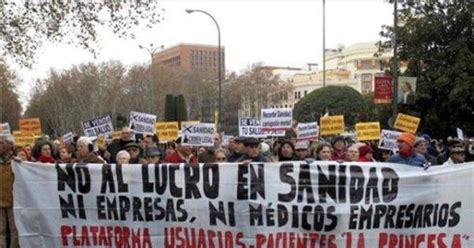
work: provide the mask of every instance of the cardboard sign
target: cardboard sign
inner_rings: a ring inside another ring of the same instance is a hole
[[[15,145],[17,146],[21,146],[30,145],[34,144],[35,140],[35,136],[31,133],[27,132],[28,133],[24,133],[21,131],[14,131],[13,134],[15,141]]]
[[[214,123],[198,123],[200,124],[190,125],[186,124],[182,125],[181,134],[182,137],[181,142],[183,145],[196,146],[214,146],[213,138],[216,131]]]
[[[114,130],[113,126],[112,121],[109,115],[107,115],[90,120],[82,122],[82,127],[84,131],[84,134],[89,137],[94,137],[100,135],[98,134],[103,134],[107,136],[111,134]]]
[[[361,123],[357,123],[356,126],[357,140],[359,141],[374,140],[379,140],[380,138],[380,123],[378,122],[365,122]]]
[[[165,141],[174,141],[179,138],[178,134],[179,130],[178,126],[179,126],[178,122],[157,122],[155,126],[157,136],[159,137],[160,142]]]
[[[69,132],[64,135],[63,136],[63,140],[65,144],[70,145],[72,143],[73,139],[73,133],[71,132]]]
[[[288,161],[280,163],[253,163],[246,165],[239,163],[161,164],[128,164],[124,166],[113,164],[61,163],[54,166],[38,163],[13,161],[14,179],[13,192],[15,222],[21,247],[31,248],[76,247],[110,247],[173,248],[182,247],[205,248],[395,248],[474,248],[474,196],[472,188],[474,184],[474,162],[460,164],[456,166],[433,166],[426,170],[421,167],[390,163],[377,163],[318,161],[309,164],[299,161]]]
[[[374,103],[377,104],[381,104],[390,103],[392,100],[392,91],[393,93],[392,84],[392,77],[390,76],[377,76],[375,77],[374,90]]]
[[[28,119],[20,119],[20,128],[19,128],[22,133],[31,133],[35,135],[40,135],[42,132],[41,127],[41,123],[39,118],[32,118]]]
[[[380,142],[379,143],[379,149],[382,149],[396,151],[398,150],[398,147],[397,140],[401,133],[401,132],[390,130],[388,130],[382,129]]]
[[[263,132],[261,125],[261,121],[259,119],[255,118],[239,118],[239,136],[244,137],[250,137],[263,138],[268,136]]]
[[[152,115],[150,114],[131,111],[130,114],[130,121],[129,125],[130,129],[134,130],[135,133],[155,133],[156,115]]]
[[[261,122],[262,130],[265,131],[277,131],[289,129],[292,127],[292,109],[290,108],[277,108],[275,109],[262,109],[261,112]]]
[[[120,139],[121,137],[122,131],[114,131],[111,135],[113,140]]]
[[[97,138],[95,142],[96,142],[96,144],[97,148],[102,149],[104,149],[104,151],[107,147],[106,143],[106,139],[104,135],[102,134],[100,134]]]
[[[344,116],[342,115],[339,115],[335,116],[322,116],[320,119],[320,135],[322,136],[335,135],[340,134],[344,132]]]
[[[10,136],[11,134],[11,130],[9,124],[10,123],[3,123],[1,124],[0,125],[0,135],[5,136]]]
[[[400,113],[397,116],[394,126],[395,130],[396,129],[415,134],[417,129],[420,122],[420,118]]]
[[[460,141],[464,140],[464,134],[462,129],[458,128],[455,130],[457,131],[457,135],[458,139],[462,140]]]
[[[319,137],[319,127],[317,122],[312,122],[310,123],[298,123],[297,128],[297,139],[298,141],[303,140],[308,140],[315,139]]]

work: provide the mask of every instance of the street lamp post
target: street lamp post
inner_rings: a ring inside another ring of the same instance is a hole
[[[151,42],[149,47],[141,46],[143,45],[138,45],[139,48],[144,50],[148,52],[149,53],[151,58],[150,63],[150,69],[152,66],[153,60],[153,56],[158,49],[163,49],[164,47],[164,45],[154,47],[153,42],[152,44]],[[148,80],[149,84],[151,97],[150,106],[150,113],[154,114],[155,95],[154,85],[151,81],[151,79]]]
[[[189,14],[193,13],[194,12],[199,12],[204,14],[210,17],[214,22],[217,28],[218,36],[218,56],[217,60],[218,66],[218,113],[217,128],[218,132],[220,132],[222,127],[222,122],[221,124],[222,116],[222,76],[221,55],[222,57],[221,50],[221,41],[220,28],[216,20],[212,15],[205,11],[201,10],[196,10],[186,9],[185,11]]]

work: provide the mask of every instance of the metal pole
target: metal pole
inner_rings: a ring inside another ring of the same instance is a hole
[[[398,17],[397,4],[398,0],[394,0],[394,17],[393,38],[393,57],[392,62],[393,60],[392,69],[393,93],[392,107],[393,113],[393,120],[395,121],[396,116],[398,111],[398,64],[397,43],[397,29]]]
[[[325,35],[325,0],[323,0],[323,87],[327,86],[326,85],[326,73],[325,69],[326,59],[326,52]]]
[[[191,10],[187,9],[186,11],[187,13],[200,12],[207,15],[208,16],[213,20],[217,28],[218,36],[218,88],[218,112],[217,129],[218,133],[221,131],[222,127],[222,122],[221,124],[222,116],[222,69],[221,46],[221,39],[220,28],[217,21],[216,20],[212,15],[205,11],[201,10]]]

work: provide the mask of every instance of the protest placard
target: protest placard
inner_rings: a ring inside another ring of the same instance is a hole
[[[360,122],[362,123],[357,123],[356,126],[357,140],[360,141],[375,140],[379,140],[380,138],[380,123],[378,122]]]
[[[72,143],[73,139],[73,133],[71,132],[69,132],[63,135],[63,140],[65,144],[70,145]]]
[[[111,119],[109,115],[105,116],[104,116],[96,118],[91,120],[85,121],[81,123],[85,136],[92,137],[98,136],[99,134],[103,134],[107,136],[113,133],[114,130],[113,125]]]
[[[41,123],[39,118],[30,118],[28,119],[20,119],[19,124],[20,124],[20,128],[19,129],[23,134],[27,133],[31,133],[34,135],[40,135],[42,132],[41,127]]]
[[[317,122],[312,122],[310,123],[298,123],[297,128],[297,139],[298,141],[303,140],[308,140],[315,139],[319,137],[319,127]]]
[[[262,109],[261,112],[261,122],[262,130],[265,131],[277,131],[289,129],[292,127],[292,116],[293,116],[291,108],[277,108],[273,109]]]
[[[399,113],[394,124],[394,128],[402,131],[409,132],[415,134],[420,122],[420,118],[413,116],[408,115],[401,113]]]
[[[335,135],[340,134],[344,132],[344,116],[342,115],[338,115],[334,116],[322,116],[320,119],[320,135],[322,136]]]
[[[239,136],[244,137],[250,137],[263,138],[267,136],[263,131],[261,126],[261,122],[259,119],[255,118],[245,118],[241,117],[240,119],[239,117]]]
[[[458,128],[456,128],[457,134],[458,139],[460,140],[464,140],[464,134],[462,129]]]
[[[374,82],[374,103],[378,104],[382,104],[389,103],[392,101],[392,90],[393,92],[392,85],[392,77],[390,76],[376,76]]]
[[[13,134],[16,146],[21,146],[30,145],[34,144],[35,140],[35,136],[32,133],[28,132],[24,133],[21,131],[14,131]]]
[[[0,125],[0,135],[5,136],[10,136],[11,134],[11,130],[9,124],[10,123],[3,123],[1,124]]]
[[[115,131],[113,132],[112,132],[111,136],[113,140],[117,140],[121,138],[122,131]]]
[[[152,115],[150,114],[131,111],[130,114],[130,118],[129,127],[136,133],[155,133],[156,115]]]
[[[382,129],[381,136],[381,138],[379,142],[379,149],[383,149],[387,150],[398,151],[398,147],[397,140],[401,133],[402,132],[397,131]]]
[[[158,135],[160,141],[174,141],[178,138],[179,128],[178,129],[179,123],[177,122],[157,122],[155,126],[157,135]]]
[[[124,166],[113,164],[58,164],[53,166],[36,163],[14,161],[13,168],[15,175],[13,194],[15,218],[21,247],[80,247],[266,247],[321,247],[345,248],[474,247],[474,197],[472,190],[474,175],[474,163],[467,163],[456,166],[432,166],[428,171],[420,167],[386,163],[340,163],[333,161],[266,163],[238,164],[132,164]]]
[[[183,145],[196,146],[213,146],[214,144],[213,139],[215,131],[215,125],[212,123],[200,123],[198,124],[190,124],[192,125],[186,124],[182,125],[181,132],[181,142]]]

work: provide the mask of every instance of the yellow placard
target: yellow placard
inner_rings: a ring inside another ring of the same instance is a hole
[[[357,123],[356,126],[357,141],[375,140],[379,140],[380,138],[380,123],[378,122],[363,122],[361,123]]]
[[[112,138],[113,140],[120,139],[121,137],[121,133],[123,132],[119,131],[114,131],[112,134]]]
[[[409,132],[415,134],[419,125],[420,121],[420,118],[400,113],[397,116],[394,126],[394,128],[402,131]]]
[[[15,145],[18,146],[32,145],[35,141],[35,137],[33,134],[29,133],[24,133],[20,131],[14,131],[13,134],[15,141]]]
[[[178,122],[157,122],[155,125],[156,130],[156,134],[158,135],[160,141],[175,141],[178,137],[178,130],[179,132],[178,125],[179,127]]]
[[[41,128],[41,123],[39,118],[31,118],[29,119],[20,119],[20,131],[23,133],[31,133],[35,135],[39,135],[42,133]]]
[[[106,149],[106,140],[104,135],[102,134],[98,135],[98,136],[96,140],[96,144],[99,149]]]
[[[336,116],[324,116],[320,118],[320,136],[336,135],[344,132],[344,116],[342,115],[338,115]]]
[[[184,125],[195,125],[200,123],[200,121],[183,121],[182,123],[181,121],[181,126]]]

